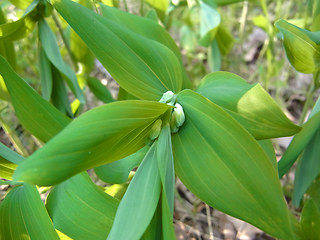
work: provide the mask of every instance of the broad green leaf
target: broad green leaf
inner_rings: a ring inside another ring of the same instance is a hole
[[[41,0],[34,0],[28,7],[25,12],[23,16],[18,20],[16,21],[3,24],[0,25],[0,39],[11,40],[17,40],[23,38],[33,31],[34,26],[38,16],[37,15],[38,10],[37,7],[40,1]]]
[[[54,33],[51,30],[49,26],[46,21],[43,19],[39,21],[39,34],[40,40],[44,50],[47,57],[50,61],[66,78],[68,85],[80,102],[82,104],[86,103],[85,102],[85,101],[83,93],[78,84],[77,78],[75,74],[71,68],[64,62],[60,54],[60,51],[56,41]]]
[[[312,73],[316,71],[320,70],[320,42],[315,42],[313,38],[313,33],[303,29],[291,24],[286,21],[281,19],[276,22],[275,25],[280,31],[283,35],[283,42],[286,53],[289,60],[293,67],[298,71],[304,73]]]
[[[221,67],[221,55],[220,50],[218,44],[216,40],[213,40],[208,49],[208,64],[212,72],[220,71]]]
[[[11,190],[3,201],[0,206],[0,239],[12,240],[21,239],[33,239],[38,240],[49,239],[59,239],[39,194],[35,186],[25,183],[21,186],[17,186]]]
[[[21,122],[24,127],[33,135],[42,141],[46,142],[53,136],[62,130],[70,121],[68,118],[61,113],[49,103],[40,96],[21,78],[16,74],[10,66],[7,61],[0,56],[0,73],[3,77],[11,97],[13,106],[14,106],[16,115]]]
[[[54,0],[53,2],[56,9],[82,39],[114,78],[123,88],[132,94],[140,98],[155,100],[159,100],[164,92],[170,90],[174,92],[180,92],[182,84],[182,71],[180,62],[169,48],[157,42],[144,37],[131,31],[120,23],[107,19],[80,5],[69,0]]]
[[[295,172],[294,187],[292,202],[297,208],[300,204],[300,202],[304,194],[310,186],[315,178],[319,175],[320,171],[320,163],[319,159],[320,151],[319,145],[320,137],[320,128],[318,124],[318,127],[311,139],[306,145],[304,143],[300,143],[301,145],[305,145],[303,152],[300,158]]]
[[[308,199],[303,208],[301,215],[301,226],[303,235],[303,239],[308,240],[315,240],[319,239],[320,233],[320,212],[314,201],[312,199]]]
[[[191,83],[189,79],[183,66],[182,60],[181,56],[180,51],[175,42],[167,31],[156,21],[149,19],[145,17],[141,17],[122,11],[117,8],[111,7],[101,4],[100,6],[102,11],[102,15],[109,20],[113,21],[117,23],[122,24],[122,26],[127,28],[131,31],[150,39],[158,42],[164,45],[170,49],[176,56],[180,63],[183,73],[183,79],[182,88],[191,88]]]
[[[160,19],[164,22],[165,20],[166,12],[169,6],[170,2],[169,0],[143,0],[147,3],[153,8],[155,9]]]
[[[288,136],[292,135],[298,132],[300,128],[291,122],[285,115],[277,104],[263,88],[258,84],[250,85],[242,78],[234,74],[226,72],[215,72],[202,79],[200,85],[196,91],[224,109],[228,113],[233,117],[257,139],[263,139]]]
[[[122,25],[129,30],[152,40],[156,41],[169,48],[177,57],[180,61],[181,57],[180,51],[175,42],[167,31],[160,25],[154,21],[147,18],[142,17],[127,13],[117,8],[111,7],[101,4],[100,4],[102,15],[107,19],[114,22],[118,23]]]
[[[154,214],[158,204],[160,195],[161,183],[157,161],[156,146],[157,143],[154,143],[149,150],[138,169],[119,205],[110,234],[107,239],[110,240],[126,239],[135,240],[139,240],[147,228]]]
[[[283,175],[287,173],[296,160],[303,150],[309,143],[312,140],[316,133],[317,129],[319,129],[320,121],[320,112],[318,112],[318,113],[311,117],[303,126],[301,131],[295,135],[295,136],[288,147],[278,164],[279,174],[279,176],[281,179]]]
[[[14,48],[13,41],[7,40],[8,39],[3,39],[1,40],[0,41],[0,55],[2,55],[10,64],[15,70],[16,67],[16,59],[15,52]],[[0,7],[0,24],[2,24],[6,23],[6,19]]]
[[[72,112],[70,104],[67,90],[65,84],[61,75],[59,71],[54,66],[50,64],[51,65],[52,79],[53,79],[52,94],[51,99],[54,106],[58,109],[64,114],[72,118],[73,116],[73,112]]]
[[[83,114],[72,122],[63,130],[49,142],[19,165],[14,175],[14,178],[38,185],[54,185],[82,171],[121,159],[137,151],[145,145],[154,122],[171,107],[162,103],[145,101],[133,101],[127,101],[115,102],[95,108]]]
[[[211,206],[230,215],[243,220],[261,229],[267,233],[280,239],[297,239],[293,231],[293,219],[286,205],[277,173],[271,162],[257,142],[240,124],[218,106],[200,95],[189,90],[185,90],[178,94],[177,100],[183,107],[186,118],[184,125],[180,129],[172,138],[176,173],[183,183],[196,195]]]
[[[127,181],[128,181],[128,177],[133,168],[137,167],[140,163],[146,154],[149,148],[150,147],[146,146],[141,149],[135,153],[129,156],[117,161],[104,165],[95,168],[95,172],[98,177],[105,182],[110,183],[123,183]]]
[[[93,93],[97,98],[105,103],[109,103],[114,101],[114,100],[110,92],[107,87],[102,84],[98,79],[91,77],[86,78],[88,86]]]
[[[97,186],[93,183],[87,173],[84,172],[71,178],[70,179],[55,186],[48,196],[46,204],[47,209],[55,227],[57,229],[73,239],[81,240],[96,239],[94,240],[106,239],[111,228],[118,205],[119,201],[106,194]]]
[[[12,4],[21,9],[25,9],[35,0],[9,0]]]
[[[210,44],[214,39],[218,30],[221,20],[220,14],[217,10],[206,4],[201,1],[200,2],[200,34],[201,38],[199,41],[200,44],[206,47],[210,45]]]
[[[53,82],[52,75],[51,64],[44,51],[42,46],[40,46],[39,49],[39,68],[41,84],[42,96],[45,100],[49,101],[51,97],[52,91]]]

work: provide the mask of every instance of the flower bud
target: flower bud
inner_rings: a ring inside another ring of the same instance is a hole
[[[174,93],[171,91],[167,91],[167,92],[163,94],[161,100],[160,98],[159,102],[164,103],[166,103],[170,102],[173,98],[174,97]]]
[[[159,119],[155,121],[150,131],[149,138],[152,140],[156,139],[160,134],[162,124],[162,120],[160,119]]]

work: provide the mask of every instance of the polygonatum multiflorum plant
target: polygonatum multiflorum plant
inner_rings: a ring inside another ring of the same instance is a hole
[[[287,207],[278,176],[277,162],[270,138],[294,135],[301,129],[290,121],[275,102],[259,84],[249,84],[239,76],[226,72],[217,72],[209,74],[202,79],[200,85],[194,89],[184,70],[178,47],[168,33],[156,21],[137,16],[100,4],[102,16],[72,0],[52,0],[52,5],[84,42],[119,84],[123,92],[137,99],[112,102],[88,111],[73,119],[63,114],[37,93],[21,78],[14,71],[4,58],[0,56],[0,73],[4,80],[17,116],[25,128],[45,144],[26,159],[1,145],[2,169],[7,168],[7,175],[3,177],[9,180],[1,183],[15,185],[2,202],[0,208],[0,239],[56,239],[69,237],[75,239],[175,239],[173,221],[175,177],[179,178],[189,190],[207,204],[228,214],[245,221],[280,239],[301,239],[299,223]],[[117,199],[105,193],[91,181],[86,170],[93,168],[99,178],[109,183],[122,184],[132,178],[125,194]],[[40,199],[36,186],[54,186],[48,195],[45,207]],[[40,39],[50,36],[46,23],[39,19]],[[76,86],[69,70],[60,70],[65,78],[69,78],[70,86]],[[63,62],[49,58],[58,70]],[[51,53],[43,40],[45,56],[49,57]],[[78,87],[74,87],[74,96],[82,96]],[[138,167],[133,177],[129,173],[134,167]]]

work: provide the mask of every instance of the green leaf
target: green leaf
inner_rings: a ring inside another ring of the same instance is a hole
[[[55,186],[48,196],[46,206],[55,228],[59,230],[71,238],[79,240],[96,239],[106,239],[111,228],[118,205],[119,201],[106,194],[97,186],[93,183],[87,173],[84,172],[71,178],[70,179]]]
[[[15,70],[16,66],[16,59],[15,52],[14,48],[13,41],[12,41],[5,39],[0,40],[0,53],[10,64]],[[6,20],[1,8],[0,9],[0,24],[2,24],[6,23]]]
[[[265,139],[267,140],[262,140],[258,141],[259,144],[263,149],[269,158],[274,168],[278,171],[278,165],[276,157],[276,154],[271,140],[269,139]]]
[[[160,200],[156,209],[152,219],[148,227],[144,233],[141,239],[142,240],[163,240],[162,235],[163,235],[162,226],[162,215],[161,202]]]
[[[303,235],[303,239],[310,240],[315,240],[319,239],[320,233],[320,212],[314,201],[312,199],[308,199],[303,208],[301,215],[301,226]]]
[[[12,4],[21,9],[25,9],[34,1],[32,0],[9,0]]]
[[[153,8],[155,9],[159,17],[163,22],[165,21],[166,13],[167,10],[169,6],[170,2],[169,0],[143,0],[147,3]]]
[[[127,100],[138,100],[138,98],[129,93],[125,90],[123,88],[119,87],[118,99],[117,99],[118,101]]]
[[[58,109],[64,114],[70,117],[73,117],[73,115],[70,104],[67,90],[62,77],[59,71],[54,66],[50,64],[51,66],[52,77],[53,79],[52,94],[51,99],[54,106]]]
[[[210,44],[214,39],[218,30],[221,20],[220,14],[217,10],[206,4],[201,1],[200,2],[200,32],[201,40],[200,38],[199,42],[201,45],[206,47],[210,45]]]
[[[180,63],[180,67],[183,72],[182,88],[191,88],[192,85],[185,71],[181,56],[180,51],[175,42],[168,32],[156,21],[143,17],[138,16],[122,11],[117,8],[111,7],[101,4],[100,5],[102,11],[102,15],[106,18],[112,21],[120,24],[125,27],[129,30],[147,38],[155,41],[169,48],[176,56]]]
[[[301,131],[295,135],[291,142],[278,164],[279,173],[279,177],[282,178],[283,175],[287,173],[296,160],[303,150],[309,143],[315,135],[317,130],[320,123],[320,112],[318,112],[318,113],[311,117],[303,126]]]
[[[12,150],[1,143],[0,144],[0,178],[9,179],[7,180],[12,180],[12,177],[13,173],[17,166],[24,158]]]
[[[14,106],[16,115],[21,122],[24,127],[33,135],[42,141],[46,142],[53,136],[62,130],[70,121],[68,118],[61,113],[49,103],[40,96],[21,78],[16,74],[5,59],[0,56],[0,73],[4,79],[11,97],[13,106]]]
[[[119,205],[111,231],[107,239],[112,240],[124,239],[139,240],[149,225],[157,207],[160,195],[161,184],[157,160],[156,147],[156,143],[154,143],[143,160],[136,173]]]
[[[107,87],[102,84],[98,79],[91,77],[86,78],[88,86],[93,93],[97,98],[105,103],[109,103],[114,101],[114,100],[110,92]]]
[[[226,72],[215,72],[202,79],[200,85],[196,91],[224,109],[228,113],[233,117],[257,139],[263,139],[290,136],[298,132],[300,128],[291,122],[285,115],[274,100],[270,96],[259,84],[250,85],[244,79],[234,74]]]
[[[300,159],[299,159],[297,167],[295,172],[294,187],[292,202],[294,206],[298,207],[302,198],[304,194],[310,186],[315,178],[319,175],[320,171],[320,163],[319,159],[320,151],[319,147],[320,135],[320,128],[318,127],[311,139],[307,144],[301,143],[305,147],[302,154]]]
[[[218,44],[216,40],[213,40],[213,41],[210,45],[208,49],[208,64],[212,72],[220,71],[221,67],[221,55]]]
[[[312,13],[313,17],[312,26],[312,31],[320,31],[320,2],[317,0],[308,1],[311,2],[309,3],[313,2],[313,9]]]
[[[21,163],[24,159],[24,157],[23,157],[12,150],[1,143],[0,144],[0,156],[8,161],[17,165]]]
[[[0,226],[0,238],[3,239],[13,240],[18,239],[33,239],[37,240],[46,239],[59,239],[43,203],[35,186],[25,183],[21,186],[17,186],[11,190],[3,201],[0,206],[0,222],[2,223]]]
[[[261,229],[267,233],[280,239],[297,239],[293,232],[292,218],[287,208],[276,171],[268,157],[252,136],[237,122],[218,106],[200,95],[189,90],[185,90],[178,94],[177,100],[183,107],[186,118],[184,125],[180,128],[179,132],[172,137],[176,174],[187,187],[204,202],[230,215],[243,220]]]
[[[147,140],[153,124],[163,114],[172,107],[171,106],[156,102],[142,101],[123,101],[112,103],[95,108],[83,114],[72,122],[48,143],[38,150],[23,162],[17,169],[13,178],[39,185],[52,185],[60,182],[82,171],[121,159],[135,152],[144,146]]]
[[[230,32],[224,25],[220,24],[216,36],[216,40],[218,44],[221,54],[225,56],[231,51],[235,41],[234,37],[232,36]]]
[[[1,157],[0,158],[0,178],[3,178],[8,180],[12,180],[12,176],[17,166],[16,164],[12,163]]]
[[[139,165],[142,160],[146,154],[149,148],[150,147],[146,146],[141,149],[135,153],[129,156],[117,161],[95,168],[95,172],[98,177],[105,182],[110,183],[123,183],[127,181],[128,181],[128,177],[131,170]]]
[[[51,64],[44,51],[42,46],[40,46],[39,49],[39,68],[41,84],[42,96],[45,100],[49,101],[51,97],[52,91],[53,82],[52,75]]]
[[[37,7],[40,1],[41,0],[34,0],[28,7],[25,12],[24,14],[19,20],[12,22],[0,25],[0,39],[11,40],[17,40],[23,38],[33,31],[33,30],[36,20],[38,10]]]
[[[39,21],[39,34],[40,40],[44,50],[47,57],[50,61],[66,78],[68,85],[80,102],[82,104],[86,103],[85,102],[85,101],[83,93],[78,84],[77,78],[75,74],[71,68],[64,62],[60,54],[60,51],[56,41],[54,33],[51,30],[49,26],[46,21],[43,19]]]
[[[312,73],[320,70],[320,42],[315,42],[314,33],[308,31],[291,24],[286,21],[281,19],[276,22],[275,25],[283,35],[283,42],[286,53],[289,60],[293,67],[298,71],[304,73]]]
[[[157,42],[146,38],[131,31],[120,23],[107,19],[80,5],[68,0],[54,0],[53,2],[56,9],[84,41],[117,82],[126,90],[137,97],[152,100],[159,100],[164,92],[170,90],[174,92],[179,92],[182,85],[182,72],[180,63],[173,52],[165,46]]]
[[[147,38],[158,42],[167,47],[174,53],[179,60],[181,59],[180,51],[175,42],[167,31],[160,25],[154,21],[147,18],[142,17],[127,13],[117,8],[111,7],[101,4],[100,5],[102,14],[105,18],[109,20],[117,23],[121,25],[129,30]]]
[[[173,156],[172,150],[171,133],[169,123],[163,127],[161,131],[158,139],[156,151],[159,171],[160,175],[162,188],[161,199],[162,219],[163,235],[163,239],[176,239],[174,230],[173,225],[173,216],[174,200],[175,178]]]

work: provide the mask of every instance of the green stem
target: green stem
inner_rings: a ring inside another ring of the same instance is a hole
[[[129,10],[126,0],[123,0],[124,5],[126,13],[127,12],[129,12]]]
[[[74,68],[77,72],[78,69],[77,62],[74,57],[74,56],[71,51],[71,49],[67,41],[63,32],[62,26],[61,25],[58,19],[55,15],[56,14],[52,13],[52,17],[57,27],[62,40],[65,46]]]
[[[299,121],[299,125],[301,125],[303,124],[308,111],[311,105],[312,107],[313,103],[313,96],[316,90],[316,89],[313,84],[312,84],[309,89],[306,97],[306,101],[303,108]]]

